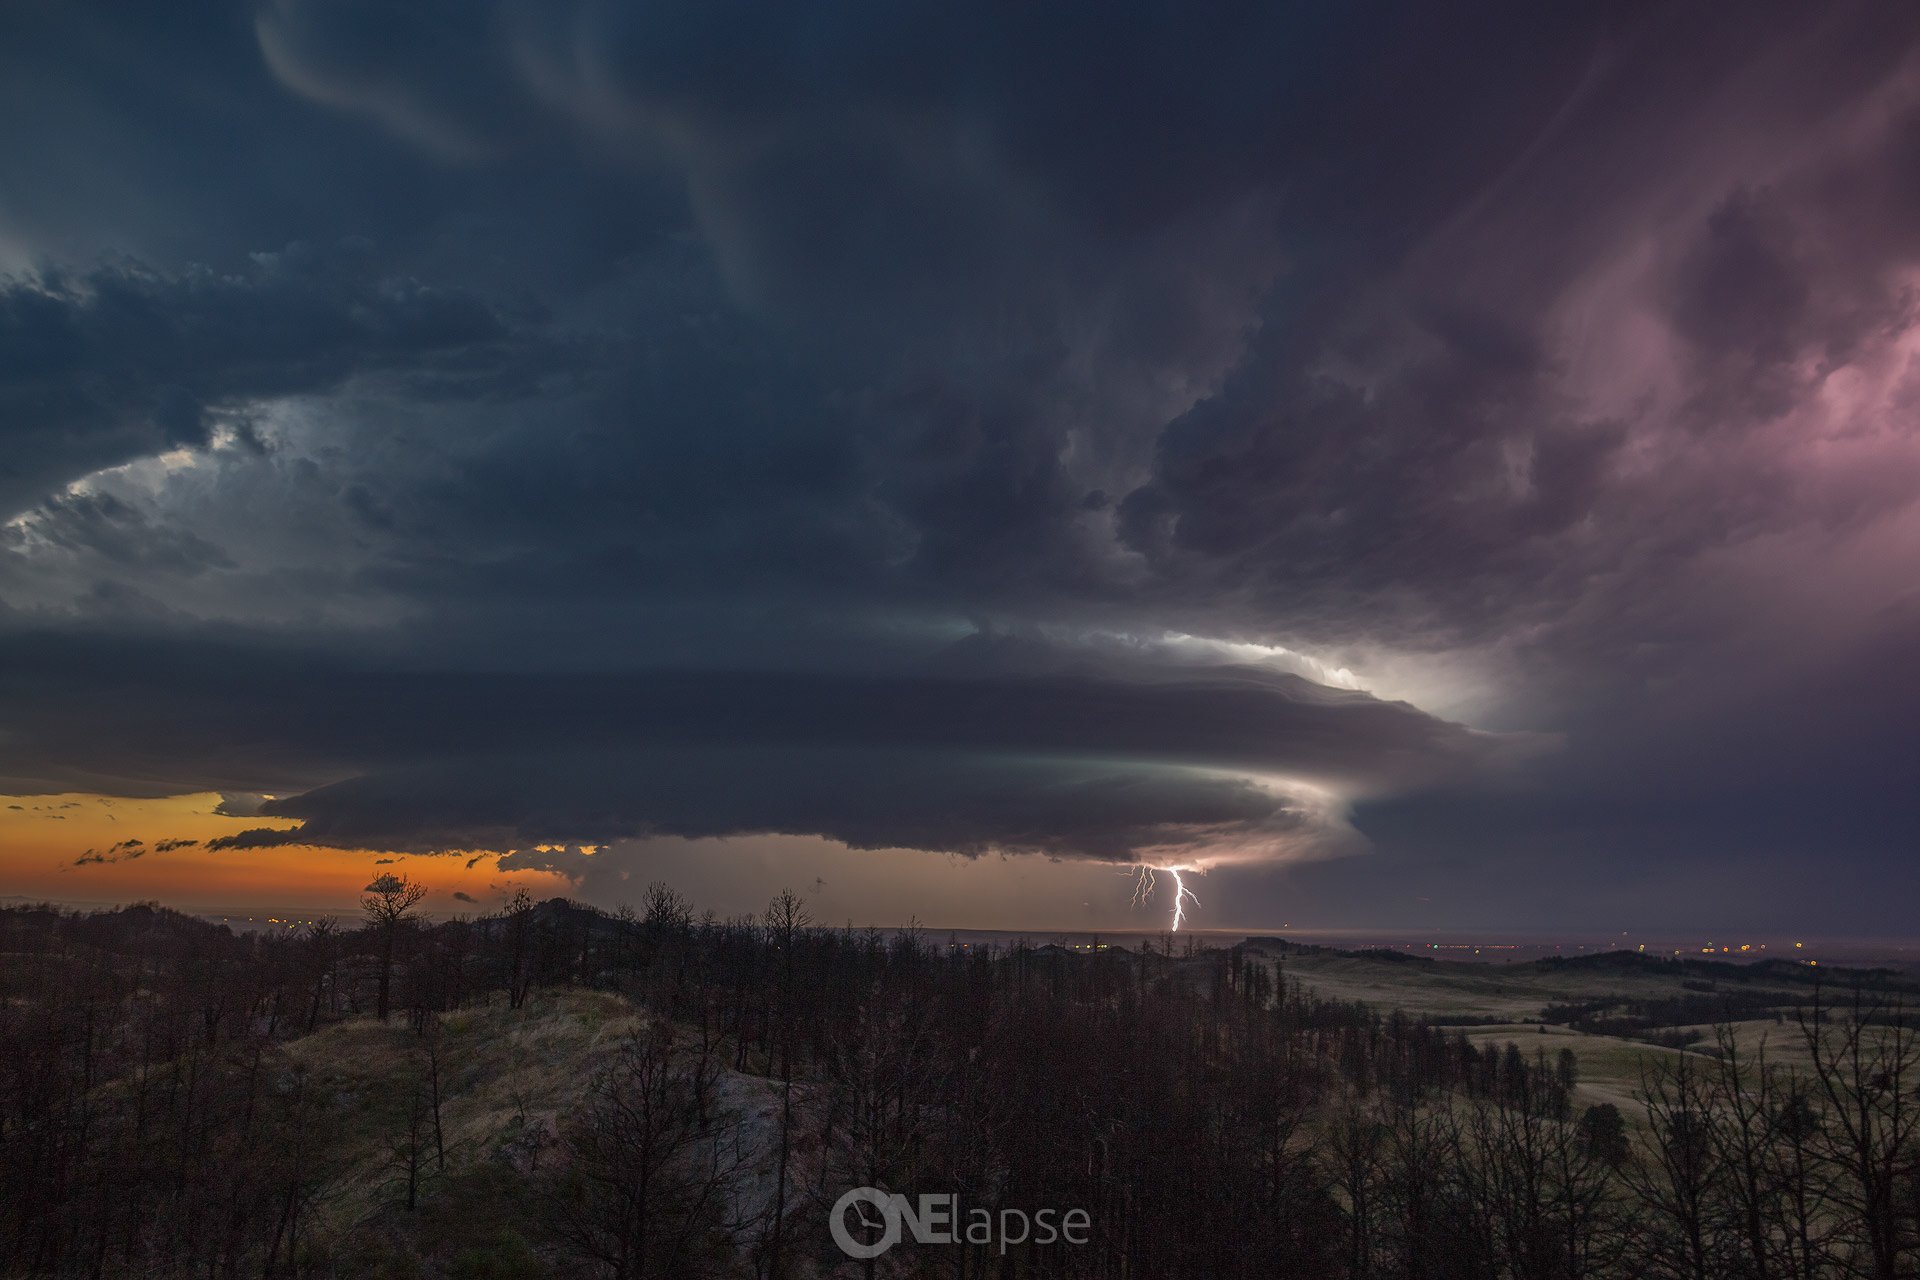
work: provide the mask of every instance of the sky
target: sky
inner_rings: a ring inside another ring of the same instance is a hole
[[[398,868],[430,884],[435,911],[485,910],[515,885],[613,906],[660,878],[726,915],[794,887],[825,921],[1035,929],[1157,927],[1169,902],[1134,903],[1131,867],[1180,868],[1200,926],[1910,933],[1920,880],[1920,13],[1904,3],[1613,4],[1024,4],[278,0],[122,6],[27,0],[0,11],[0,898],[350,907],[368,877]]]

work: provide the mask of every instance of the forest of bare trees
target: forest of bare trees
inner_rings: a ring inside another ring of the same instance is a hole
[[[961,947],[919,932],[820,928],[790,893],[757,918],[704,918],[664,885],[619,915],[521,897],[481,918],[425,921],[407,881],[370,894],[365,924],[243,934],[147,905],[88,915],[38,907],[0,910],[0,1274],[12,1276],[606,1276],[1220,1277],[1776,1280],[1920,1276],[1920,1034],[1890,989],[1819,987],[1779,1030],[1779,1062],[1736,1040],[1654,1056],[1633,1106],[1581,1105],[1574,1055],[1475,1045],[1459,1032],[1400,1014],[1315,998],[1288,978],[1285,949]],[[450,1163],[442,1104],[460,1069],[442,1045],[441,1020],[483,1006],[515,1019],[583,989],[612,993],[646,1016],[604,1056],[540,1159]],[[849,1186],[956,1195],[984,1211],[1083,1208],[1093,1226],[1086,1244],[905,1246],[874,1262],[844,1259],[827,1236],[827,1209]],[[286,1051],[300,1038],[354,1020],[384,1021],[404,1051],[374,1210],[350,1222],[338,1215],[342,1111]]]

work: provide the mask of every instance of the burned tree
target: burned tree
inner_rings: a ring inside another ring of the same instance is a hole
[[[377,1003],[377,1016],[383,1023],[389,1015],[391,977],[398,940],[403,928],[410,923],[412,913],[428,892],[427,887],[404,876],[384,872],[367,885],[361,903],[369,927],[377,936],[379,951],[379,969]]]

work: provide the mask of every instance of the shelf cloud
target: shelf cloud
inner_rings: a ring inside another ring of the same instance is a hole
[[[1920,18],[1900,6],[1759,4],[1740,22],[1669,5],[1021,6],[522,3],[423,6],[201,0],[111,16],[48,5],[10,15],[0,49],[0,273],[0,792],[232,793],[221,814],[263,817],[224,849],[485,850],[525,865],[616,840],[782,832],[871,847],[1218,866],[1260,903],[1303,892],[1330,912],[1428,910],[1450,919],[1639,904],[1728,868],[1729,910],[1765,916],[1814,864],[1912,889],[1915,581],[1920,545]],[[1260,863],[1318,863],[1281,888]]]

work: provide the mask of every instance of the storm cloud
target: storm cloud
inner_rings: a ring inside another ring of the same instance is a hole
[[[0,748],[0,777],[23,789],[37,760],[61,759],[77,772],[41,786],[89,785],[125,793],[164,794],[214,781],[286,789],[332,774],[352,775],[281,798],[223,797],[220,813],[299,819],[299,826],[250,828],[209,845],[240,850],[290,844],[437,852],[591,843],[650,835],[820,834],[861,848],[914,847],[972,855],[996,849],[1134,862],[1145,854],[1210,862],[1327,856],[1359,845],[1344,816],[1353,799],[1432,788],[1514,765],[1551,745],[1537,736],[1481,733],[1357,691],[1330,688],[1290,672],[1171,655],[1157,648],[1083,650],[1005,638],[960,642],[917,669],[888,674],[717,670],[558,673],[402,673],[177,645],[140,654],[101,647],[57,658],[44,647],[9,669],[35,672],[34,683],[10,682],[16,740]],[[70,695],[99,687],[97,671],[113,665],[133,697],[106,717],[75,716]],[[245,773],[233,771],[235,738],[249,742]],[[67,663],[71,689],[48,679]]]
[[[110,17],[44,5],[6,17],[0,228],[0,790],[148,795],[225,790],[285,823],[227,837],[231,851],[295,844],[547,858],[629,837],[788,833],[867,847],[1228,864],[1344,855],[1337,908],[1358,912],[1441,867],[1463,896],[1547,915],[1548,888],[1628,867],[1642,882],[1755,860],[1729,911],[1774,900],[1821,858],[1910,886],[1913,593],[1919,553],[1920,18],[1894,4],[1759,5],[1734,24],[1703,5],[1026,6],[499,3],[419,6],[205,2]]]

